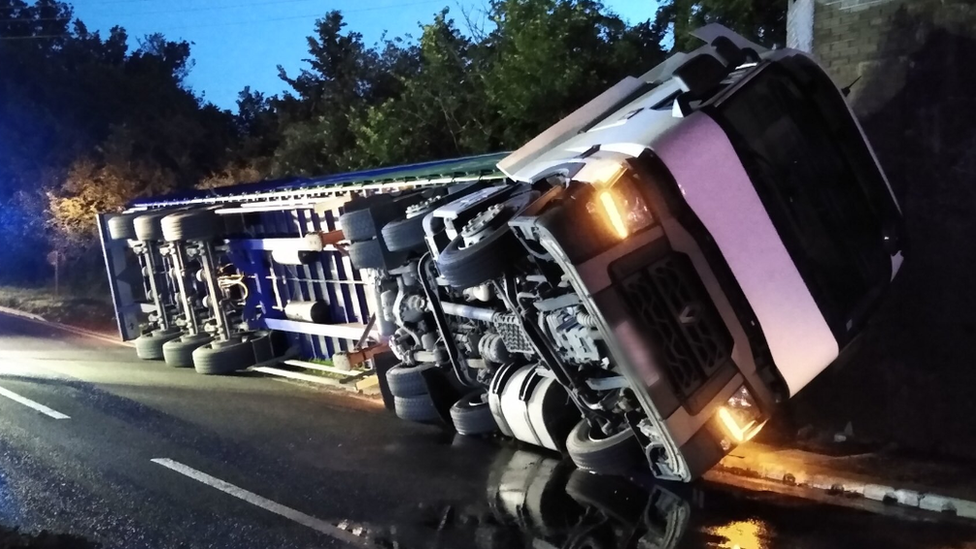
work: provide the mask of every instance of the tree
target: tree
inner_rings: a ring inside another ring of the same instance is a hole
[[[785,45],[786,33],[786,16],[787,2],[779,0],[665,0],[660,3],[654,24],[656,31],[663,34],[669,31],[673,41],[673,49],[683,50],[698,47],[702,43],[690,34],[693,30],[709,23],[719,23],[762,45],[769,47]]]
[[[637,32],[595,0],[492,0],[490,16],[496,27],[488,36],[484,45],[492,54],[483,82],[490,102],[502,119],[502,145],[512,148],[520,145],[626,76],[639,74],[663,59],[660,46],[646,41],[647,30],[642,26]]]
[[[162,33],[152,33],[139,41],[139,49],[130,60],[131,64],[142,62],[159,67],[154,71],[162,75],[167,75],[173,79],[178,86],[182,87],[188,75],[195,63],[190,57],[190,45],[186,41],[176,42],[168,41]]]
[[[79,159],[70,166],[60,189],[47,191],[49,219],[48,224],[54,231],[55,247],[65,251],[76,250],[87,253],[87,246],[93,242],[96,235],[95,215],[99,213],[121,211],[127,201],[151,189],[165,189],[171,187],[171,183],[163,173],[113,164],[104,164],[88,159]]]
[[[44,258],[44,236],[50,236],[48,247],[70,243],[77,250],[93,243],[93,212],[117,209],[136,194],[193,186],[206,175],[223,168],[238,144],[237,132],[231,114],[203,103],[184,83],[192,64],[189,43],[169,41],[159,34],[147,36],[133,52],[128,49],[126,30],[115,26],[104,38],[74,18],[69,5],[53,0],[39,0],[31,5],[21,0],[0,0],[0,181],[0,241],[18,243],[7,248],[7,264],[30,266],[19,273],[9,268],[0,271],[0,278],[38,278],[37,257]]]
[[[261,170],[254,166],[245,164],[246,165],[230,165],[222,171],[212,174],[204,178],[197,184],[196,188],[201,189],[211,189],[259,181],[263,179],[264,175]]]
[[[273,171],[278,175],[308,175],[345,169],[350,165],[349,152],[355,142],[349,123],[349,115],[366,107],[374,91],[372,84],[376,71],[377,54],[363,44],[361,35],[355,32],[343,33],[346,24],[338,11],[332,11],[316,22],[316,35],[308,38],[310,57],[305,59],[311,68],[302,70],[297,77],[291,77],[279,66],[280,77],[292,87],[296,95],[288,94],[275,105],[281,116],[283,126],[280,143],[274,155]]]
[[[481,83],[481,53],[477,45],[460,33],[444,9],[431,24],[423,25],[418,47],[407,49],[388,47],[381,58],[414,56],[417,63],[401,63],[401,83],[399,93],[378,104],[370,105],[362,117],[354,118],[353,131],[357,140],[356,158],[363,165],[385,165],[434,159],[483,152],[500,146],[493,134],[490,121],[494,117],[489,108]]]
[[[392,38],[367,47],[359,33],[348,30],[340,12],[330,11],[317,21],[308,42],[308,66],[297,74],[278,73],[292,90],[277,98],[246,88],[240,93],[236,117],[204,102],[185,82],[193,63],[190,44],[151,33],[130,51],[127,31],[116,26],[103,36],[86,28],[67,4],[53,0],[0,0],[0,181],[0,240],[32,243],[15,249],[24,265],[36,259],[39,239],[50,236],[49,245],[90,246],[93,240],[92,212],[119,209],[134,196],[184,188],[221,186],[273,176],[315,175],[350,169],[496,151],[519,146],[627,75],[638,75],[664,59],[664,48],[697,45],[688,38],[691,27],[718,21],[766,45],[781,44],[785,35],[785,4],[780,0],[663,0],[655,20],[630,26],[596,0],[490,0],[487,31],[460,32],[445,8],[420,28],[420,39]]]
[[[309,38],[310,67],[295,78],[281,75],[296,91],[275,102],[279,123],[279,143],[274,156],[275,175],[313,174],[368,166],[420,161],[517,147],[625,76],[642,73],[662,59],[661,36],[649,22],[631,27],[594,0],[493,0],[488,14],[495,27],[489,34],[460,32],[445,9],[435,15],[433,22],[423,26],[416,45],[391,39],[379,47],[365,49],[357,33],[344,33],[341,16],[333,12],[316,24],[316,36]]]

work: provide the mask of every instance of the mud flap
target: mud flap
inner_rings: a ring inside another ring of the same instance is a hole
[[[424,371],[422,374],[427,385],[429,394],[439,415],[446,426],[453,429],[453,422],[450,413],[450,408],[461,398],[462,394],[458,388],[458,384],[452,383],[447,373],[443,370],[439,368],[431,368]]]
[[[395,412],[394,399],[387,380],[387,373],[390,369],[399,364],[399,361],[392,352],[379,354],[373,357],[373,366],[380,390],[384,405],[390,412]]]
[[[142,282],[141,266],[137,257],[129,247],[127,241],[113,240],[109,236],[107,221],[116,214],[98,214],[96,218],[114,308],[120,335],[123,341],[133,340],[141,335],[140,316],[142,305],[138,300],[145,298]]]

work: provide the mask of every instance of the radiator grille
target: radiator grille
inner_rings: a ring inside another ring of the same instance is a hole
[[[641,320],[661,347],[659,359],[678,392],[688,397],[703,385],[730,358],[733,341],[688,257],[677,253],[670,253],[623,280],[622,290],[632,312]]]
[[[534,350],[528,338],[525,334],[515,314],[511,313],[497,315],[493,323],[495,328],[503,340],[505,347],[509,352],[532,353]]]

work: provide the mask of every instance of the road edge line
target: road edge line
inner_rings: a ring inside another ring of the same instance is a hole
[[[789,471],[781,467],[770,466],[754,468],[732,467],[719,464],[714,471],[734,476],[748,478],[756,478],[787,486],[810,489],[829,495],[841,497],[860,497],[873,501],[931,512],[942,513],[961,518],[976,520],[976,501],[890,485],[880,484],[829,474],[809,474],[799,471]]]
[[[224,493],[319,532],[340,541],[358,546],[365,546],[365,540],[326,521],[278,503],[186,465],[168,458],[155,458],[150,461]]]
[[[0,306],[0,313],[9,314],[7,315],[15,316],[41,322],[46,322],[48,321],[39,315],[4,306]]]
[[[9,315],[57,329],[118,345],[130,348],[134,347],[131,343],[114,339],[104,334],[81,328],[49,320],[35,314],[6,307],[0,307],[0,313]]]

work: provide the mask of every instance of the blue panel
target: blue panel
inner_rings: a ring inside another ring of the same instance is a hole
[[[238,244],[249,241],[229,241],[229,257],[234,265],[248,277],[249,293],[244,312],[244,319],[251,321],[256,318],[256,305],[260,303],[265,315],[271,318],[283,318],[283,312],[274,309],[275,303],[273,299],[274,292],[272,282],[266,277],[270,274],[262,251],[254,251]]]

